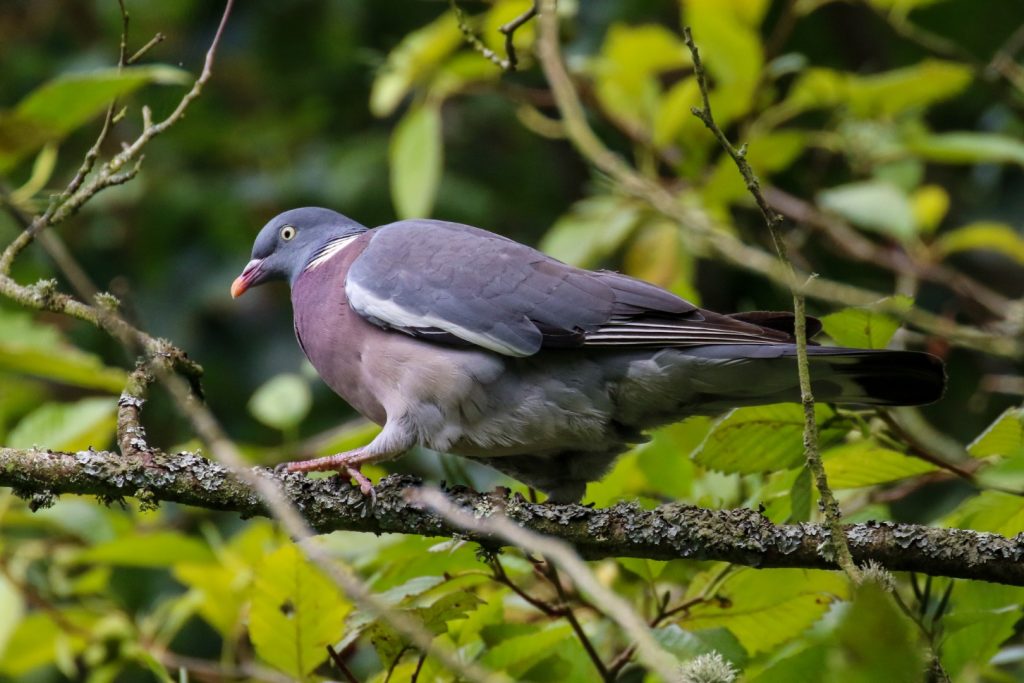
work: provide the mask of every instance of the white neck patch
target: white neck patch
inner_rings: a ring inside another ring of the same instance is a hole
[[[322,265],[342,251],[363,233],[359,233],[354,235],[334,239],[328,242],[316,252],[304,269],[304,272],[312,270]]]

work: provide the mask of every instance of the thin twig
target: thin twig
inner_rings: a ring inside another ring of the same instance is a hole
[[[332,645],[328,644],[326,647],[329,657],[334,665],[336,666],[349,683],[359,683],[358,680],[345,663],[340,653],[335,650]]]
[[[745,182],[747,188],[760,210],[779,258],[789,273],[794,311],[794,335],[796,340],[797,362],[801,400],[804,416],[803,444],[808,467],[814,477],[826,521],[831,531],[831,544],[838,563],[853,581],[858,579],[859,571],[853,559],[841,525],[841,515],[838,504],[828,484],[818,445],[818,433],[807,352],[805,300],[785,244],[778,229],[784,219],[768,202],[761,191],[758,179],[746,158],[746,147],[735,148],[713,119],[706,73],[689,27],[684,27],[684,40],[692,55],[695,73],[701,94],[703,106],[692,110],[711,132],[736,165]]]
[[[429,507],[448,521],[462,528],[503,538],[526,550],[548,558],[568,573],[578,587],[594,596],[604,613],[613,619],[637,642],[638,652],[645,663],[666,681],[673,680],[676,672],[675,659],[654,640],[645,622],[624,599],[600,583],[590,570],[571,547],[560,540],[535,533],[519,527],[501,513],[489,517],[477,518],[456,506],[438,489],[423,489],[412,494],[416,501]]]
[[[530,8],[512,20],[501,26],[499,30],[505,37],[505,46],[507,57],[509,71],[515,71],[518,65],[518,59],[514,43],[514,36],[516,31],[522,26],[536,16],[538,9],[537,4],[535,0]]]
[[[587,654],[597,670],[603,681],[610,682],[614,680],[587,634],[572,609],[571,603],[561,582],[556,565],[548,559],[547,563],[547,577],[554,588],[564,608],[563,615],[570,625]]]
[[[145,44],[129,57],[126,61],[126,65],[131,65],[137,62],[151,49],[156,45],[164,41],[167,37],[162,33],[158,32]]]

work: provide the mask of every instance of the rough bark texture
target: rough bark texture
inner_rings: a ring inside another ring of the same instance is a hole
[[[578,505],[537,505],[501,492],[482,494],[461,487],[446,491],[452,501],[483,517],[503,511],[510,519],[541,534],[563,538],[587,558],[633,557],[663,560],[676,559],[719,560],[757,567],[837,568],[821,551],[828,537],[827,528],[816,524],[775,525],[758,512],[749,509],[711,510],[683,504],[666,504],[649,511],[629,502],[598,510]],[[269,515],[257,493],[220,466],[195,453],[140,452],[124,457],[114,452],[88,451],[65,453],[0,448],[0,485],[8,486],[37,505],[47,505],[55,494],[97,495],[104,500],[135,496],[149,503],[169,501],[211,509],[234,511],[246,516]],[[889,569],[1024,585],[1024,533],[1011,539],[996,534],[880,522],[844,526],[853,556],[859,564],[873,559]],[[377,487],[377,505],[371,509],[360,492],[336,478],[317,479],[258,468],[259,475],[273,479],[319,532],[341,530],[465,537],[494,546],[498,541],[466,533],[410,502],[418,480],[408,476],[388,475]]]

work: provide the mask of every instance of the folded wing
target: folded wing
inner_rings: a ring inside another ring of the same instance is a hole
[[[759,313],[751,315],[762,324],[705,311],[661,288],[617,273],[579,269],[557,261],[532,248],[479,229],[441,221],[415,220],[395,223],[376,229],[368,247],[353,263],[346,279],[346,294],[352,308],[374,324],[440,343],[474,345],[509,356],[529,356],[546,347],[695,346],[714,344],[758,344],[791,342],[785,314]]]

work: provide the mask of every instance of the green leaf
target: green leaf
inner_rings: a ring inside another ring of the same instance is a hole
[[[1005,224],[992,222],[975,222],[943,234],[937,239],[935,245],[944,256],[962,251],[983,250],[994,251],[1005,255],[1024,265],[1024,237],[1010,226]]]
[[[704,441],[693,453],[694,460],[704,467],[728,473],[742,473],[746,474],[790,469],[804,463],[802,439],[804,420],[802,407],[795,404],[775,404],[771,405],[734,409],[717,421]],[[818,403],[814,408],[819,428],[819,443],[823,448],[833,443],[847,433],[849,427],[844,420],[838,419],[834,410],[827,405]]]
[[[616,118],[642,130],[652,128],[660,110],[662,101],[661,88],[657,78],[660,73],[690,64],[689,52],[678,35],[658,24],[632,25],[613,23],[608,29],[598,57],[594,62],[595,91],[603,107]]]
[[[913,208],[907,195],[896,186],[888,182],[874,181],[861,181],[832,188],[818,193],[817,202],[822,208],[840,216],[861,228],[880,233],[901,240],[906,240],[915,236],[916,230]]]
[[[248,404],[249,411],[258,420],[267,426],[281,430],[290,430],[297,426],[307,415],[311,406],[312,398],[308,382],[300,375],[292,373],[283,373],[274,377],[260,387],[253,395]]]
[[[1021,497],[999,491],[986,490],[966,500],[952,512],[946,520],[946,524],[951,527],[996,533],[1010,537],[1014,536],[1024,531],[1024,505]]]
[[[73,656],[82,651],[86,644],[85,634],[89,633],[97,618],[96,613],[77,607],[65,607],[60,610],[60,619],[65,628],[57,623],[51,613],[39,611],[30,613],[18,623],[9,637],[6,649],[0,658],[0,671],[16,680],[25,680],[26,674],[34,669],[55,661],[59,655],[64,657]]]
[[[126,535],[88,548],[74,556],[77,563],[84,564],[107,564],[121,566],[156,568],[169,567],[180,562],[211,562],[215,558],[206,544],[192,537],[173,531],[163,531],[154,533]]]
[[[58,331],[53,327],[35,322],[30,314],[18,312],[0,311],[0,370],[38,377],[75,386],[98,389],[118,393],[123,389],[127,377],[123,370],[105,366],[99,358],[80,350],[64,341]]]
[[[7,644],[22,617],[24,610],[24,606],[21,596],[17,590],[6,577],[0,575],[0,613],[3,617],[0,621],[0,662]]]
[[[718,123],[722,126],[748,110],[763,67],[763,54],[758,29],[768,4],[765,0],[689,0],[684,6],[684,22],[692,28],[694,40],[700,50],[707,68],[715,79],[715,88],[712,94],[712,106]]]
[[[54,142],[46,143],[35,159],[29,179],[21,186],[10,193],[10,201],[16,205],[22,205],[26,203],[42,190],[49,181],[55,169],[59,150]]]
[[[98,115],[115,99],[128,94],[146,84],[181,85],[188,82],[189,75],[180,69],[163,65],[149,65],[62,75],[41,86],[27,95],[13,110],[0,111],[0,173],[7,171],[26,155],[38,149],[49,142],[58,140]]]
[[[923,460],[906,455],[879,445],[870,438],[860,441],[842,445],[828,450],[822,454],[828,482],[833,489],[857,488],[890,482],[936,470],[936,466]]]
[[[875,683],[879,681],[920,681],[925,668],[917,627],[898,609],[894,600],[876,583],[867,583],[857,589],[852,605],[845,614],[837,632],[840,660],[831,662],[832,674],[822,679],[839,683]]]
[[[680,661],[686,661],[702,654],[717,652],[734,665],[743,666],[747,659],[747,654],[742,645],[730,631],[724,628],[705,629],[697,631],[684,630],[675,623],[664,627],[653,629],[652,634],[657,642]]]
[[[540,249],[555,258],[580,267],[593,267],[617,250],[634,230],[640,217],[640,212],[636,203],[611,195],[601,195],[576,202],[568,213],[559,218],[540,241]]]
[[[957,581],[952,594],[952,607],[942,622],[944,636],[939,649],[943,666],[953,680],[960,680],[964,669],[969,666],[976,667],[989,661],[1001,645],[1015,633],[1015,625],[1019,620],[1024,600],[1024,588],[977,581]]]
[[[1017,138],[998,134],[970,131],[926,135],[912,138],[906,142],[907,149],[912,153],[929,161],[951,164],[1006,163],[1024,165],[1024,142]]]
[[[1009,456],[1017,453],[1024,449],[1024,408],[1010,408],[1005,411],[980,435],[967,447],[968,453],[974,458],[984,458],[992,456]]]
[[[350,607],[331,579],[308,561],[296,545],[288,543],[269,555],[258,568],[252,590],[252,603],[249,620],[250,636],[257,655],[264,661],[294,679],[303,680],[327,657],[325,647],[341,637],[343,630],[343,620]]]
[[[810,469],[805,465],[800,470],[790,490],[790,504],[791,510],[788,523],[806,522],[810,520],[812,503],[814,496]],[[834,484],[829,477],[829,483]]]
[[[374,115],[381,117],[390,115],[414,86],[421,83],[441,65],[444,60],[462,44],[463,38],[453,12],[445,12],[434,22],[407,35],[389,55],[385,65],[373,84],[370,99],[370,109]]]
[[[879,309],[892,306],[908,310],[912,305],[912,300],[907,297],[890,297],[881,301],[873,308],[848,308],[822,317],[821,322],[826,333],[840,345],[857,348],[878,349],[885,348],[900,325],[900,321]]]
[[[564,642],[574,637],[572,626],[562,621],[550,623],[545,627],[533,630],[526,634],[510,637],[487,649],[480,662],[486,668],[496,671],[503,671],[514,677],[518,677],[537,663],[557,653]]]
[[[824,614],[835,600],[843,599],[847,593],[847,581],[837,573],[814,570],[784,569],[767,569],[759,570],[743,568],[732,573],[717,591],[714,599],[694,606],[680,622],[686,629],[697,630],[718,627],[726,627],[751,655],[770,650],[795,637],[807,629]]]
[[[972,69],[968,65],[947,61],[927,59],[916,65],[866,76],[820,68],[808,69],[798,77],[786,98],[777,108],[774,117],[789,118],[811,109],[837,107],[848,107],[854,115],[861,117],[893,117],[908,110],[924,108],[957,95],[969,85],[973,77]]]
[[[443,151],[440,107],[428,104],[410,109],[398,124],[392,136],[389,155],[390,159],[390,177],[392,197],[396,212],[402,218],[418,218],[430,216],[443,170]]]
[[[447,622],[466,618],[467,614],[484,602],[473,593],[466,591],[444,595],[429,606],[400,610],[422,625],[427,632],[435,636],[439,636],[448,630]],[[366,632],[385,667],[390,667],[409,647],[408,641],[383,619],[376,619],[367,627]]]
[[[74,403],[46,403],[25,416],[10,432],[7,445],[14,448],[29,448],[33,446],[61,451],[77,451],[92,447],[98,449],[106,448],[113,437],[116,425],[116,400],[109,398],[87,398]]]

